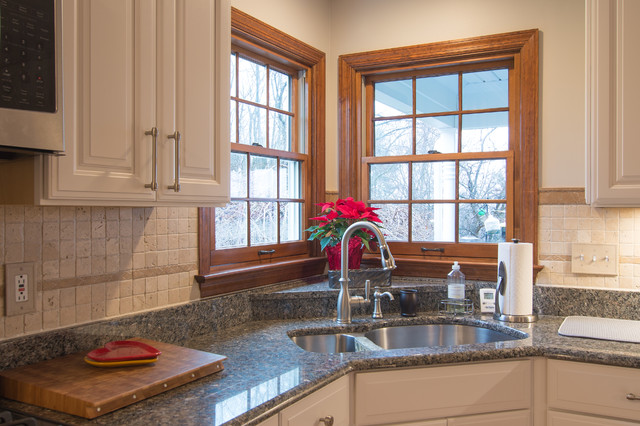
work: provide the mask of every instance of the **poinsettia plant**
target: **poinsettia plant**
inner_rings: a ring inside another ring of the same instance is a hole
[[[355,201],[351,196],[344,199],[338,199],[337,202],[320,203],[322,216],[312,217],[311,220],[315,220],[321,222],[305,230],[311,233],[309,240],[320,239],[321,250],[325,250],[325,248],[339,245],[345,232],[349,226],[356,222],[364,221],[380,224],[382,221],[375,212],[379,208],[367,207],[363,201]],[[361,243],[370,251],[369,241],[376,237],[371,231],[364,229],[357,229],[350,240],[350,246],[352,241]]]

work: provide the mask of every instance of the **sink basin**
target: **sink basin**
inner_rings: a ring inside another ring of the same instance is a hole
[[[319,334],[317,335],[309,335],[290,337],[298,346],[307,351],[325,353],[331,353],[356,352],[356,337],[346,334]]]
[[[487,343],[514,340],[519,338],[498,331],[470,325],[448,324],[429,324],[421,325],[386,327],[367,332],[364,336],[383,349],[394,349],[439,346],[452,346],[479,343]]]

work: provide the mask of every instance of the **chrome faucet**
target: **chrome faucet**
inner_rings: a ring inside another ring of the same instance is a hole
[[[375,291],[373,296],[374,300],[374,308],[372,318],[377,319],[382,319],[383,317],[381,306],[381,298],[386,295],[390,300],[394,300],[393,296],[390,292],[386,291],[385,292],[381,292],[379,287],[375,287]]]
[[[342,324],[348,324],[352,322],[351,317],[351,303],[360,304],[365,303],[365,298],[358,296],[350,296],[348,289],[349,278],[348,277],[348,242],[350,238],[357,229],[364,228],[368,229],[375,234],[379,245],[383,270],[392,270],[396,268],[394,259],[387,245],[384,237],[380,229],[375,225],[369,222],[356,222],[347,228],[342,238],[341,245],[341,267],[340,290],[337,305],[337,323]],[[365,296],[368,300],[369,289],[367,287]]]

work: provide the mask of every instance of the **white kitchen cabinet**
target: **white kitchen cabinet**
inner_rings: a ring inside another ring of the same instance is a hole
[[[227,203],[229,194],[229,96],[230,6],[228,0],[63,0],[64,129],[66,149],[65,156],[46,158],[44,166],[42,204],[121,205],[186,205],[201,206]]]
[[[275,415],[258,424],[257,426],[279,426],[279,422],[278,415]]]
[[[586,195],[588,204],[599,207],[619,207],[640,206],[640,122],[637,118],[640,114],[640,81],[637,77],[637,71],[640,67],[640,50],[637,45],[640,38],[640,27],[637,23],[637,18],[640,14],[640,2],[636,0],[586,0],[587,99],[586,128],[587,134]]]
[[[600,417],[580,415],[571,413],[549,411],[547,422],[547,426],[636,426],[639,424],[635,422],[617,420]]]
[[[334,426],[348,426],[350,423],[350,376],[344,376],[301,400],[291,406],[284,409],[280,414],[280,426],[320,426],[331,423]],[[327,421],[323,423],[319,420],[327,418]]]
[[[506,412],[483,414],[448,419],[447,426],[529,426],[531,423],[531,414],[529,410],[518,410]]]
[[[637,425],[640,418],[640,400],[633,400],[630,394],[637,395],[640,399],[640,370],[631,368],[555,360],[549,360],[547,365],[548,425],[622,425],[632,424]],[[578,415],[572,416],[560,414],[560,411],[570,411]],[[571,421],[563,422],[564,418],[571,418]]]
[[[455,425],[487,424],[485,419],[480,416],[456,419],[455,417],[520,410],[517,415],[526,417],[530,423],[530,411],[532,403],[532,360],[520,360],[406,369],[397,369],[356,374],[355,383],[355,421],[357,425],[379,425],[421,421],[433,419],[448,419],[446,424]]]

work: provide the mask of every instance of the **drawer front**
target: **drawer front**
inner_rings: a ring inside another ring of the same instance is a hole
[[[626,399],[627,394],[632,393],[640,396],[640,369],[627,368],[557,360],[549,360],[548,365],[547,395],[549,408],[556,408],[606,416],[635,420],[640,419],[640,400],[634,401]]]
[[[447,426],[527,426],[531,426],[531,415],[529,410],[517,410],[519,411],[514,411],[498,413],[482,414],[477,415],[454,418],[448,420]]]
[[[600,417],[581,415],[570,413],[558,412],[549,410],[547,418],[547,426],[636,426],[640,423],[627,421],[609,419]]]
[[[349,376],[345,376],[324,387],[287,408],[280,413],[280,426],[320,426],[322,423],[318,420],[329,416],[333,417],[334,421],[333,426],[348,426],[350,421],[350,380]]]
[[[519,409],[529,409],[531,402],[532,373],[530,360],[519,360],[502,362],[432,367],[398,370],[390,370],[357,374],[355,385],[355,415],[357,425],[371,425],[404,422]]]

